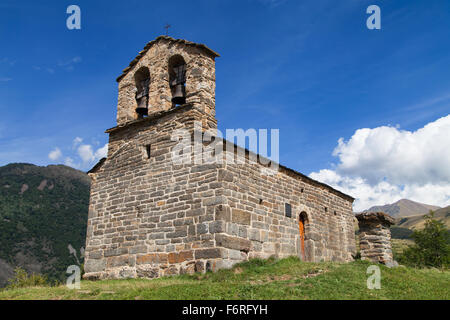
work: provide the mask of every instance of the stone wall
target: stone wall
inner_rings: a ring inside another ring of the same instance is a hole
[[[141,67],[147,67],[150,72],[149,103],[149,115],[162,111],[166,111],[172,108],[171,96],[168,67],[170,58],[176,55],[181,55],[186,63],[186,104],[195,104],[211,117],[214,118],[215,114],[215,56],[200,46],[187,46],[184,42],[166,37],[160,37],[147,45],[145,50],[143,50],[131,68],[119,79],[118,100],[117,125],[123,125],[138,118],[136,111],[137,103],[135,98],[136,90],[134,75]]]
[[[298,224],[299,214],[303,211],[307,216],[305,245],[307,261],[349,261],[355,249],[351,206],[353,199],[301,175],[282,167],[277,174],[271,176],[261,175],[262,165],[254,163],[238,164],[225,161],[231,155],[225,151],[223,164],[190,164],[177,165],[172,162],[171,152],[177,141],[171,141],[172,131],[181,128],[187,129],[193,137],[195,123],[208,116],[193,106],[185,106],[161,116],[141,120],[133,124],[111,130],[108,157],[102,165],[90,174],[92,178],[91,194],[86,246],[85,277],[92,279],[133,277],[151,277],[231,267],[234,263],[256,257],[266,258],[270,256],[284,257],[292,255],[300,255],[300,244]],[[285,202],[292,205],[292,217],[285,217]],[[150,144],[150,159],[146,151]],[[195,157],[190,154],[192,163]]]
[[[91,172],[92,181],[87,234],[85,266],[86,278],[154,277],[185,272],[201,271],[205,269],[208,257],[214,259],[222,256],[221,249],[215,247],[213,231],[215,227],[214,216],[215,205],[220,201],[223,190],[217,182],[217,166],[202,166],[176,165],[172,163],[170,150],[177,142],[171,140],[171,132],[178,128],[186,128],[192,131],[194,120],[202,120],[206,115],[193,107],[186,106],[174,112],[155,119],[150,118],[111,132],[107,159],[95,172]],[[150,144],[150,159],[146,148]]]
[[[367,212],[356,215],[359,225],[359,232],[361,259],[383,264],[390,265],[393,263],[393,257],[391,245],[391,238],[390,225],[395,223],[394,219],[388,215],[382,212]]]
[[[258,163],[248,163],[244,165],[227,163],[224,167],[219,170],[219,182],[222,182],[227,202],[222,208],[220,216],[216,216],[217,221],[222,221],[224,234],[216,234],[216,242],[229,249],[228,255],[233,259],[262,258],[267,258],[271,256],[282,257],[294,255],[301,257],[299,225],[299,217],[302,212],[307,216],[305,239],[305,257],[307,261],[350,261],[355,251],[355,243],[352,207],[353,199],[342,195],[320,185],[307,178],[280,167],[279,172],[273,175],[265,175],[260,173],[265,167]],[[286,217],[285,209],[286,202],[291,205],[292,217]],[[229,158],[234,156],[229,152],[225,158]]]

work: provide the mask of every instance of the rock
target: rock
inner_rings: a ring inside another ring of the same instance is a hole
[[[393,260],[391,261],[389,261],[385,263],[386,267],[391,268],[398,267],[399,265],[397,261]]]

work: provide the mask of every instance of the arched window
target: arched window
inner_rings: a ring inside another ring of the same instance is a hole
[[[186,63],[181,55],[174,55],[169,60],[169,80],[172,96],[172,103],[173,107],[177,105],[181,105],[186,103],[186,91],[185,87],[186,79]]]
[[[300,248],[301,252],[302,260],[305,261],[305,255],[306,257],[305,248],[306,228],[306,227],[308,223],[308,217],[306,213],[304,211],[300,213],[299,218],[299,222],[300,242]]]
[[[139,118],[143,118],[143,117],[148,115],[149,88],[150,82],[150,73],[148,67],[142,67],[138,70],[137,70],[134,76],[135,80],[136,89],[136,99],[138,107],[136,109]]]

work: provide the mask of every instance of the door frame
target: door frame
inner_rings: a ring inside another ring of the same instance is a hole
[[[308,223],[308,216],[306,212],[302,211],[299,215],[298,221],[299,227],[299,232],[300,244],[299,251],[302,261],[306,261],[305,238],[306,240],[306,226]]]

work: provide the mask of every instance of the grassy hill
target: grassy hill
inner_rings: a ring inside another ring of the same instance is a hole
[[[381,206],[374,206],[365,211],[379,211],[384,212],[390,215],[395,218],[404,217],[415,215],[420,215],[427,214],[431,210],[435,210],[440,209],[440,207],[421,203],[406,199],[402,199],[394,203]]]
[[[46,274],[52,280],[63,280],[68,266],[77,263],[76,258],[70,254],[68,247],[70,244],[77,252],[78,258],[81,264],[79,249],[84,246],[87,220],[89,197],[90,179],[85,173],[63,165],[41,167],[30,164],[18,163],[0,167],[0,287],[6,284],[6,279],[12,276],[14,267],[20,266],[29,272]]]
[[[444,208],[415,202],[407,199],[403,199],[391,204],[380,206],[374,206],[364,211],[381,211],[387,213],[396,218],[396,224],[391,227],[391,233],[392,239],[410,239],[414,230],[423,228],[425,223],[424,214],[428,214],[431,209],[435,212],[435,218],[440,221],[442,221],[450,230],[450,206]]]
[[[306,263],[292,257],[280,260],[253,260],[237,265],[232,270],[221,270],[215,273],[175,276],[151,280],[141,279],[92,281],[81,281],[81,290],[71,290],[63,286],[26,288],[0,291],[0,299],[126,299],[130,300],[151,299],[184,299],[188,300],[209,299],[364,299],[450,299],[450,271],[442,271],[435,269],[416,269],[401,267],[391,269],[381,266],[381,290],[367,290],[367,268],[372,264],[362,261],[357,261],[350,263]]]
[[[402,218],[397,220],[396,226],[403,228],[407,228],[413,230],[420,229],[424,228],[425,221],[423,218],[424,215],[416,215]],[[450,228],[450,206],[449,206],[439,209],[434,212],[434,218],[444,223],[449,230]]]
[[[382,271],[382,290],[368,290],[366,286],[368,262],[356,261],[348,264],[332,263],[304,263],[295,258],[280,260],[255,260],[238,265],[231,270],[222,270],[216,273],[177,276],[153,280],[139,279],[101,281],[97,282],[83,281],[81,290],[70,290],[63,286],[26,288],[0,291],[0,299],[449,299],[449,271],[411,269],[403,267],[390,269],[380,266]],[[29,164],[11,164],[0,168],[0,288],[11,275],[15,266],[22,266],[26,271],[47,274],[51,280],[65,280],[68,265],[82,263],[79,248],[84,247],[88,208],[90,179],[85,173],[63,165],[42,167]],[[409,240],[393,240],[394,253],[399,253],[413,242]],[[421,219],[414,217],[399,220],[399,227],[407,230]],[[437,217],[448,220],[448,207],[437,211]],[[79,261],[68,251],[69,244],[77,251]]]
[[[403,251],[409,247],[414,245],[414,240],[410,239],[400,239],[392,238],[391,241],[392,248],[394,259],[397,260],[399,256],[403,253]]]

